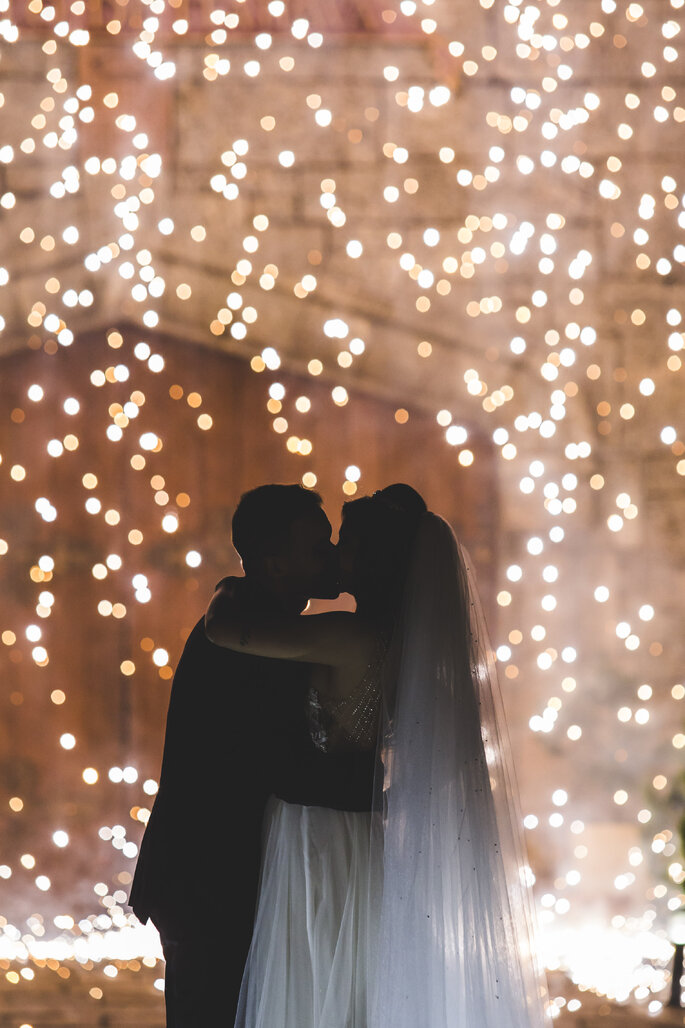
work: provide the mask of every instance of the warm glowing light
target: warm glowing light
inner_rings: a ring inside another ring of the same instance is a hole
[[[194,337],[248,361],[263,399],[245,414],[245,432],[264,432],[307,489],[327,481],[319,427],[334,418],[340,427],[337,482],[347,498],[375,489],[362,454],[348,450],[345,426],[360,413],[360,395],[377,381],[388,398],[386,433],[409,450],[427,423],[420,456],[430,468],[432,445],[452,462],[455,486],[472,479],[505,527],[492,560],[501,637],[492,643],[506,684],[529,687],[516,716],[560,756],[539,808],[523,820],[544,859],[541,911],[549,937],[579,913],[588,879],[571,864],[595,856],[597,844],[574,816],[588,801],[565,776],[563,760],[594,744],[604,708],[616,735],[610,774],[596,776],[593,819],[654,828],[607,877],[605,892],[620,891],[621,911],[597,943],[573,928],[558,947],[580,988],[659,1013],[664,979],[662,913],[681,903],[682,879],[668,797],[685,741],[678,705],[685,697],[669,640],[677,604],[667,552],[677,567],[677,542],[662,539],[685,468],[680,395],[685,337],[678,283],[684,261],[682,185],[674,158],[685,113],[676,89],[683,0],[656,5],[601,0],[584,23],[564,0],[535,5],[479,0],[486,17],[477,41],[467,22],[457,41],[444,4],[406,0],[382,12],[383,50],[356,47],[354,62],[367,61],[355,95],[336,87],[350,52],[342,37],[272,0],[261,17],[151,0],[134,26],[123,0],[99,21],[82,0],[60,9],[32,0],[17,25],[0,18],[0,31],[19,68],[25,39],[41,47],[46,89],[32,103],[0,93],[8,128],[0,146],[0,205],[13,240],[0,271],[0,334],[34,353],[9,412],[1,465],[12,498],[46,541],[26,547],[9,520],[0,544],[3,567],[18,560],[29,603],[24,618],[0,626],[8,670],[31,671],[35,684],[8,687],[9,713],[29,710],[43,687],[54,718],[68,717],[75,697],[58,688],[60,623],[74,558],[59,540],[71,517],[48,482],[75,475],[89,617],[122,687],[143,690],[171,678],[177,628],[139,639],[131,621],[164,598],[158,553],[170,553],[190,595],[204,583],[202,565],[211,563],[195,519],[204,501],[195,481],[180,480],[175,469],[176,421],[183,426],[184,446],[228,445],[222,409],[210,410],[210,390],[176,371],[163,332],[182,334],[197,311]],[[176,61],[213,102],[228,108],[247,82],[239,118],[211,125],[211,159],[202,154],[203,134],[182,118],[199,178],[196,208],[174,189],[175,143],[160,139],[145,83],[153,84],[161,105],[179,103]],[[123,890],[108,879],[94,890],[104,909],[79,925],[78,945],[130,927]],[[85,320],[108,325],[82,379],[59,366]],[[91,46],[91,16],[112,52],[112,73],[104,89],[84,81],[95,66],[86,51],[75,75],[72,48]],[[81,772],[85,785],[135,792],[139,769],[129,765]],[[103,826],[100,841],[130,860],[138,849],[122,825]],[[48,851],[76,843],[76,828],[62,821],[44,826]],[[124,478],[95,463],[91,432],[115,461],[126,451]],[[119,50],[141,65],[140,93],[119,80]],[[40,218],[20,185],[28,163],[39,169]],[[74,751],[77,738],[57,719],[44,737]],[[150,816],[139,792],[125,803],[136,829]],[[25,819],[32,808],[29,795],[8,797],[10,816]],[[608,957],[640,937],[619,975]],[[410,32],[444,48],[443,59],[428,59]],[[5,977],[21,987],[31,969],[23,958]],[[53,919],[65,939],[75,926],[70,914]],[[648,794],[655,810],[634,812],[635,797]],[[102,971],[108,978],[124,972],[118,957]],[[40,873],[29,886],[47,892],[51,879]],[[0,875],[9,879],[18,856],[9,854]],[[115,325],[118,309],[137,330]],[[469,125],[467,148],[453,126]],[[37,858],[25,853],[20,865],[33,871]],[[158,784],[147,778],[141,792],[153,796]],[[78,751],[92,758],[79,728]],[[598,71],[612,64],[610,88]],[[163,384],[164,407],[149,383]]]

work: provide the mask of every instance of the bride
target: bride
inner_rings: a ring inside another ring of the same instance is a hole
[[[211,642],[245,652],[314,664],[309,701],[310,730],[317,746],[327,752],[376,751],[373,811],[364,813],[300,806],[272,798],[265,820],[261,882],[252,943],[243,977],[236,1028],[541,1028],[544,988],[533,957],[528,883],[514,785],[496,679],[468,559],[446,521],[428,511],[421,497],[409,486],[399,484],[345,504],[338,546],[342,589],[355,595],[357,610],[275,620],[248,620],[241,598],[244,579],[228,579],[221,583],[207,612],[206,629]]]

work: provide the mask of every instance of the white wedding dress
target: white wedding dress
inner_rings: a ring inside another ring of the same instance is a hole
[[[347,726],[350,744],[366,745],[373,731],[383,772],[376,784],[375,810],[367,814],[293,805],[272,798],[266,816],[261,880],[253,939],[244,974],[235,1028],[542,1028],[545,989],[533,953],[529,875],[522,849],[521,823],[496,679],[468,559],[445,521],[427,512],[422,518],[405,590],[402,614],[384,660],[371,667],[346,709],[323,712],[335,731],[336,713]]]
[[[237,1028],[366,1028],[368,1022],[370,966],[377,943],[382,885],[382,849],[378,814],[371,812],[344,811],[289,803],[272,796],[266,809],[260,885],[253,938],[245,969],[235,1024]],[[352,694],[324,709],[316,688],[309,692],[309,721],[313,740],[320,750],[373,752],[377,741],[381,700],[381,670],[387,650],[387,640],[379,636],[377,652]],[[374,782],[369,781],[369,796]]]
[[[272,798],[267,814],[262,874],[254,935],[243,980],[236,1026],[255,1028],[367,1028],[367,966],[377,935],[378,911],[369,910],[368,900],[380,897],[380,866],[371,864],[370,827],[371,814],[289,804]]]

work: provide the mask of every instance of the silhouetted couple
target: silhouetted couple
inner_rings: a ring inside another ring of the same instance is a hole
[[[298,486],[265,485],[242,496],[233,519],[233,542],[242,559],[245,577],[224,579],[186,644],[173,680],[159,789],[142,844],[129,903],[142,922],[150,917],[160,931],[166,964],[167,1028],[448,1028],[538,1028],[542,1021],[539,985],[529,951],[528,895],[521,883],[522,851],[497,690],[468,563],[449,526],[408,486],[396,485],[345,504],[337,549],[319,496]],[[333,598],[341,591],[354,594],[357,610],[302,616],[309,597]]]

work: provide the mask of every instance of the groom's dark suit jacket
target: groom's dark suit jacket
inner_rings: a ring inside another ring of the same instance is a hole
[[[225,942],[225,951],[243,962],[250,940],[259,877],[261,830],[266,801],[271,793],[289,802],[354,810],[370,809],[373,769],[369,755],[323,755],[311,744],[304,712],[310,666],[244,654],[213,645],[206,637],[201,619],[190,634],[174,676],[168,713],[160,785],[141,846],[129,902],[143,924],[149,916],[164,935],[179,940],[212,928]]]

